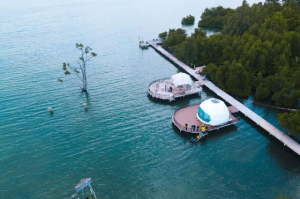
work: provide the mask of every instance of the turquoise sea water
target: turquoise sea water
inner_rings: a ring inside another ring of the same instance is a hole
[[[201,95],[178,100],[170,104],[153,100],[147,96],[146,90],[149,83],[153,80],[173,75],[180,70],[151,49],[141,51],[138,46],[139,35],[145,39],[157,38],[157,34],[171,28],[181,28],[181,18],[189,14],[196,16],[196,23],[205,8],[219,5],[235,7],[242,3],[232,0],[224,2],[216,1],[209,2],[192,0],[180,1],[101,1],[91,0],[41,1],[35,0],[25,1],[13,0],[1,3],[0,12],[0,151],[0,198],[28,199],[39,198],[69,198],[75,192],[74,188],[82,178],[91,177],[94,190],[99,198],[274,198],[280,196],[300,198],[300,158],[246,118],[241,115],[241,122],[236,125],[213,132],[198,144],[190,147],[189,143],[190,135],[181,134],[172,124],[171,117],[177,107],[198,102],[215,94],[205,89]],[[88,69],[88,94],[81,94],[76,77],[64,77],[61,70],[62,62],[70,62],[73,66],[79,55],[75,48],[77,41],[91,46],[99,55],[90,62]],[[244,104],[278,127],[277,116],[280,111],[256,105],[245,101]],[[53,106],[54,114],[50,116],[47,106]],[[57,78],[65,78],[65,83],[56,82]],[[185,27],[190,34],[194,27]],[[87,103],[88,109],[84,110],[83,103]]]

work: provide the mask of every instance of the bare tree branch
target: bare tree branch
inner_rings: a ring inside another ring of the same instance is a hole
[[[79,68],[77,67],[73,67],[68,63],[63,63],[63,68],[65,76],[66,75],[73,74],[77,76],[83,83],[83,87],[81,87],[82,91],[87,91],[87,87],[86,68],[86,63],[92,58],[97,56],[97,54],[93,52],[89,52],[93,49],[89,47],[90,46],[85,47],[80,43],[76,43],[76,48],[80,50],[81,52],[81,56],[77,62],[79,66]],[[83,77],[81,77],[79,69],[81,70],[82,76]],[[63,80],[59,79],[58,80],[58,81],[63,82]],[[70,71],[68,70],[69,68],[70,70]]]

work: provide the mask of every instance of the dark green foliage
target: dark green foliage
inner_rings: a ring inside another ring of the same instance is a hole
[[[270,30],[278,33],[282,33],[286,31],[287,31],[288,27],[288,23],[287,22],[288,20],[283,18],[283,16],[281,12],[277,12],[271,17],[266,19],[265,22],[266,23],[263,23],[261,27],[263,31]]]
[[[197,61],[197,56],[198,52],[194,37],[186,37],[185,41],[180,44],[181,45],[176,46],[175,51],[175,56],[181,59],[188,65],[195,64]]]
[[[251,91],[250,78],[250,74],[246,72],[244,67],[239,63],[234,60],[229,67],[228,76],[224,78],[227,78],[226,86],[228,91],[235,95],[242,96],[249,96]]]
[[[66,75],[72,74],[67,70],[63,73]]]
[[[243,1],[243,5],[234,10],[219,7],[205,10],[199,25],[213,27],[223,28],[222,33],[207,37],[202,29],[195,29],[195,33],[188,37],[183,29],[170,29],[168,36],[163,46],[165,48],[176,56],[188,65],[208,65],[203,69],[203,74],[207,74],[208,79],[224,90],[236,96],[248,96],[252,90],[256,99],[271,99],[277,106],[290,107],[297,105],[300,95],[300,9],[295,1],[287,1],[282,5],[275,0],[264,3],[253,4],[251,7],[246,1]]]
[[[233,95],[242,96],[249,96],[250,92],[251,92],[250,77],[249,73],[247,73],[242,65],[235,60],[231,63],[225,60],[224,64],[218,67],[214,64],[210,64],[206,67],[204,68],[203,73],[208,75],[209,79],[213,79],[211,80],[216,84],[220,86],[220,88],[233,94]]]
[[[227,22],[224,26],[222,31],[226,34],[233,35],[241,35],[246,31],[254,24],[258,24],[259,27],[264,21],[266,14],[267,16],[267,11],[263,10],[264,7],[261,2],[250,7],[248,6],[250,5],[246,4],[237,8],[228,18]]]
[[[162,39],[166,39],[168,34],[167,34],[166,30],[165,32],[159,34],[158,37]]]
[[[266,3],[278,5],[280,5],[280,0],[266,0]]]
[[[261,83],[256,89],[255,96],[256,99],[261,100],[259,99],[264,99],[268,97],[269,97],[270,93],[268,88],[267,87],[262,85]]]
[[[299,124],[300,118],[300,112],[299,110],[294,112],[288,113],[283,113],[278,115],[278,120],[281,126],[289,131],[289,133],[293,133],[295,135],[299,136],[300,134],[300,122]]]
[[[174,29],[169,29],[168,37],[164,42],[163,47],[173,53],[176,46],[177,45],[184,41],[185,41],[186,35],[187,37],[185,30],[180,28],[176,30]]]
[[[195,21],[195,17],[191,15],[187,15],[189,16],[183,18],[181,22],[181,24],[186,25],[193,25]]]
[[[196,38],[199,34],[200,36],[201,37],[206,37],[206,33],[207,34],[202,28],[195,28],[195,33],[193,33],[193,36]],[[300,31],[300,26],[299,29]]]
[[[300,32],[300,27],[299,23],[300,10],[294,1],[280,5],[275,2],[253,4],[251,8],[245,0],[242,5],[228,15],[228,20],[224,27],[223,34],[217,34],[213,35],[208,38],[202,29],[195,29],[195,33],[188,37],[183,29],[170,29],[168,37],[162,46],[189,65],[207,65],[203,72],[207,74],[212,81],[226,91],[238,96],[245,96],[249,95],[251,90],[254,91],[257,99],[262,99],[271,98],[277,106],[293,107],[298,101],[300,89],[300,65],[298,60],[300,56]],[[204,10],[203,17],[209,16],[215,18],[226,15],[226,10],[221,7]]]
[[[248,2],[245,0],[243,0],[242,5],[243,6],[249,6]]]
[[[202,27],[217,28],[222,29],[228,18],[234,11],[233,9],[228,8],[224,8],[221,6],[217,7],[216,7],[209,9],[207,7],[203,13],[202,12],[201,19],[198,24],[198,27]]]

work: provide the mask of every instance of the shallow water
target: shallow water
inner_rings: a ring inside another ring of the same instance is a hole
[[[191,14],[197,17],[196,23],[205,7],[217,6],[219,1],[201,2],[193,0],[176,2],[170,1],[110,1],[106,2],[93,0],[83,1],[44,1],[32,0],[24,2],[14,0],[2,3],[0,9],[0,33],[2,47],[0,51],[0,194],[1,198],[68,198],[75,192],[74,188],[82,178],[91,177],[98,198],[272,198],[284,195],[291,198],[299,197],[300,158],[241,114],[241,122],[236,125],[213,132],[198,144],[191,147],[189,143],[190,135],[181,134],[172,124],[172,115],[175,109],[184,105],[198,102],[215,94],[205,89],[201,95],[178,100],[170,104],[148,98],[146,91],[148,84],[153,80],[170,76],[180,71],[152,49],[140,50],[138,46],[139,34],[144,40],[156,38],[157,34],[171,28],[180,28],[181,17]],[[79,89],[79,83],[75,77],[64,77],[61,70],[62,62],[70,62],[73,66],[79,54],[74,47],[77,41],[91,46],[99,55],[90,62],[88,70],[88,94],[82,94]],[[277,116],[280,111],[256,105],[245,101],[244,104],[278,127]],[[231,1],[223,2],[223,6],[236,7],[241,2]],[[50,116],[47,106],[53,106],[54,114]],[[194,27],[184,27],[190,35]],[[65,83],[56,82],[57,78],[65,78]],[[88,109],[84,110],[82,103],[87,103]]]

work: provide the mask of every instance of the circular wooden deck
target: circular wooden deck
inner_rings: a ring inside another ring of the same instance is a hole
[[[197,114],[199,105],[193,105],[188,107],[182,108],[176,111],[173,116],[173,123],[182,131],[192,133],[201,133],[202,122],[197,119]],[[217,129],[234,124],[238,122],[239,120],[231,114],[231,113],[236,112],[236,108],[232,106],[231,105],[228,109],[230,113],[229,118],[229,122],[225,124],[216,126],[207,125],[208,131],[211,131]],[[199,131],[190,128],[192,125],[199,126]],[[188,128],[186,129],[184,124],[188,124]]]

